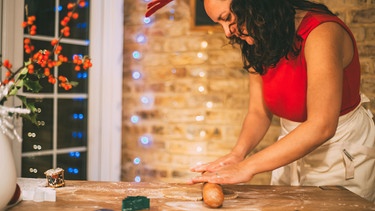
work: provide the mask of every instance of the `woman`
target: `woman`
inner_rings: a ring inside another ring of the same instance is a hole
[[[195,166],[191,170],[202,174],[192,179],[192,183],[205,182],[225,184],[247,182],[256,174],[273,170],[271,183],[275,185],[340,185],[369,200],[375,202],[375,129],[371,114],[360,105],[368,99],[360,95],[360,68],[356,44],[353,36],[348,27],[323,5],[303,0],[204,0],[204,6],[209,18],[223,26],[225,34],[233,44],[238,44],[241,48],[244,66],[249,72],[249,106],[238,141],[230,153],[210,163]],[[273,115],[279,116],[281,120],[281,134],[278,141],[261,151],[250,156],[247,156],[262,139],[270,126]]]

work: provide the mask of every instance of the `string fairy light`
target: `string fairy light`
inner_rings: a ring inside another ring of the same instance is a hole
[[[134,158],[133,162],[136,166],[137,165],[141,163],[141,159],[139,157],[135,157],[137,158]]]
[[[152,137],[149,135],[144,135],[139,138],[139,142],[144,146],[147,146],[151,145],[152,141]]]
[[[140,117],[136,115],[132,115],[130,119],[130,121],[134,124],[135,124],[139,123],[140,119]]]
[[[141,79],[142,74],[138,71],[133,71],[132,73],[132,77],[134,80],[138,80]]]
[[[132,55],[135,60],[140,60],[142,57],[142,53],[138,51],[133,51]]]
[[[137,34],[135,38],[136,42],[141,44],[146,43],[147,39],[145,35],[142,33],[138,34]]]
[[[134,179],[134,181],[138,183],[141,182],[141,177],[140,176],[136,176]]]

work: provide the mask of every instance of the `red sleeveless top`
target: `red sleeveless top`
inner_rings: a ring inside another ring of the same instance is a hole
[[[263,82],[263,92],[265,102],[271,112],[278,116],[292,121],[301,122],[305,121],[307,117],[306,94],[307,96],[307,68],[304,53],[305,41],[311,31],[320,24],[326,22],[335,22],[341,25],[350,35],[353,41],[354,53],[352,61],[344,70],[342,103],[340,115],[346,114],[355,108],[360,102],[360,66],[357,48],[354,37],[350,30],[338,17],[330,15],[311,12],[307,12],[300,25],[297,31],[297,33],[302,39],[300,54],[296,57],[289,56],[288,60],[284,57],[280,59],[276,66],[268,69],[266,74],[262,76]]]

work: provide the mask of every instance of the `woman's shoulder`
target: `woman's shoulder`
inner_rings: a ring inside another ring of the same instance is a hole
[[[339,18],[337,16],[325,13],[308,11],[310,12],[307,12],[300,25],[296,33],[304,39],[308,36],[311,31],[323,23],[332,22],[336,23],[342,26],[346,29],[348,30],[348,29],[344,22]]]

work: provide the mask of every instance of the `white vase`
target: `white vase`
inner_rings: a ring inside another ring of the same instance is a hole
[[[0,210],[3,210],[11,199],[16,189],[17,177],[15,164],[12,151],[11,142],[12,140],[0,130],[0,167],[1,171],[0,176]]]

